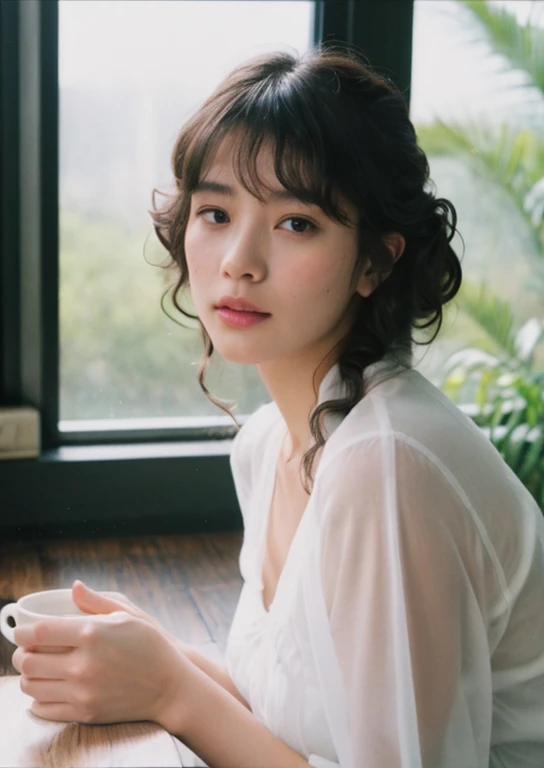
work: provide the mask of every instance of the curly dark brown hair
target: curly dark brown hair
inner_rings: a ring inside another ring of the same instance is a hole
[[[302,201],[319,205],[327,216],[345,225],[350,222],[337,203],[337,192],[355,205],[360,215],[357,230],[358,252],[354,276],[370,263],[366,274],[376,273],[378,286],[367,298],[361,297],[358,315],[347,336],[329,354],[336,355],[346,394],[345,398],[323,402],[311,411],[309,426],[315,444],[303,455],[304,486],[309,493],[315,456],[325,443],[322,418],[327,411],[346,415],[365,395],[364,369],[388,356],[404,367],[411,367],[411,343],[430,344],[439,332],[443,316],[442,307],[458,293],[462,278],[461,264],[450,244],[456,232],[456,210],[450,201],[435,196],[430,186],[428,160],[419,146],[403,95],[393,83],[373,71],[355,47],[319,45],[297,57],[283,51],[258,55],[233,70],[181,129],[173,148],[172,167],[177,188],[160,211],[155,204],[155,188],[152,194],[153,210],[149,210],[157,236],[171,257],[167,267],[174,269],[177,282],[163,294],[160,306],[171,289],[174,306],[189,319],[200,320],[182,308],[177,295],[189,283],[184,241],[193,191],[204,174],[220,143],[234,128],[242,131],[234,160],[235,176],[246,189],[262,201],[259,191],[264,187],[256,174],[256,159],[264,139],[272,140],[275,172],[280,183]],[[237,422],[231,411],[210,394],[204,383],[204,375],[215,346],[199,320],[204,346],[198,372],[199,383],[207,397]],[[391,233],[399,233],[405,238],[405,251],[396,263],[384,239]],[[420,342],[412,338],[411,328],[424,329],[438,323],[432,338]]]

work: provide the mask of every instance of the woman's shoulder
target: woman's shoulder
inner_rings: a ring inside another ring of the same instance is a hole
[[[484,432],[452,400],[427,378],[414,369],[392,378],[375,387],[352,409],[332,435],[322,460],[323,472],[329,466],[329,474],[337,474],[341,467],[359,473],[370,464],[369,457],[375,453],[380,457],[389,456],[389,470],[399,479],[403,456],[420,457],[420,465],[425,474],[439,472],[466,503],[472,502],[482,514],[486,515],[485,510],[501,507],[506,503],[525,499],[527,491]]]
[[[490,441],[469,416],[465,413],[431,381],[417,370],[411,369],[401,375],[388,379],[372,389],[351,411],[331,437],[328,452],[328,461],[342,453],[351,446],[376,446],[394,442],[424,454],[436,463],[449,468],[455,476],[464,475],[467,463],[484,457],[488,465],[499,475],[504,472],[505,463]]]
[[[415,370],[377,386],[351,411],[331,437],[319,467],[316,483],[322,506],[335,510],[331,524],[336,525],[346,518],[346,509],[354,520],[374,518],[378,522],[383,520],[383,509],[389,504],[392,519],[404,524],[407,531],[417,527],[429,531],[434,527],[439,537],[446,528],[450,536],[464,546],[469,541],[479,540],[496,568],[505,572],[499,579],[503,583],[513,578],[518,569],[522,569],[528,544],[544,533],[542,515],[534,499],[483,431],[436,386]],[[323,513],[320,519],[331,517]]]

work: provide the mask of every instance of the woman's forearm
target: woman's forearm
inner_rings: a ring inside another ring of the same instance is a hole
[[[170,701],[167,711],[160,720],[160,724],[184,743],[211,768],[290,768],[309,768],[308,761],[276,736],[221,685],[195,665],[191,665],[191,670],[184,673],[178,701]]]
[[[193,647],[178,640],[179,646],[188,659],[203,672],[227,691],[249,710],[251,711],[249,704],[238,690],[228,672],[225,665],[216,662],[199,652]]]

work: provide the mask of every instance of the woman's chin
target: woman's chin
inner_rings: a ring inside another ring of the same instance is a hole
[[[238,364],[255,365],[263,361],[263,354],[252,353],[246,350],[239,350],[227,349],[223,351],[220,347],[214,345],[215,351],[224,359],[229,362]]]
[[[240,364],[255,365],[262,362],[270,356],[262,349],[262,345],[250,344],[241,339],[239,343],[225,343],[225,339],[216,339],[212,338],[215,352],[219,354],[222,358],[229,362]]]

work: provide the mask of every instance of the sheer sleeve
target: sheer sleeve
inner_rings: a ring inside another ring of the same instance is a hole
[[[392,435],[375,437],[343,449],[327,468],[321,480],[319,500],[322,523],[321,574],[333,645],[346,695],[348,727],[353,768],[437,768],[446,750],[449,726],[455,719],[457,735],[464,732],[465,743],[457,745],[458,766],[482,766],[481,757],[489,747],[489,723],[480,722],[476,699],[471,701],[471,689],[481,686],[480,694],[491,696],[488,671],[489,659],[484,623],[474,596],[480,587],[470,583],[466,558],[482,558],[474,526],[456,489],[432,457]],[[472,679],[462,681],[464,652],[470,655]],[[314,766],[320,766],[319,758],[312,756]]]

